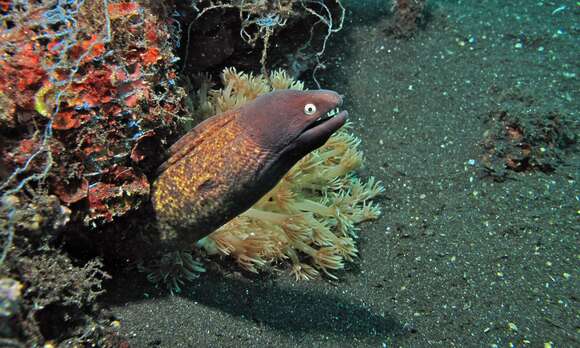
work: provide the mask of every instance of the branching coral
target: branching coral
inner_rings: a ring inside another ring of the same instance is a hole
[[[250,209],[206,238],[198,242],[198,246],[204,249],[210,254],[230,255],[245,269],[256,272],[268,264],[281,260],[291,260],[292,272],[297,279],[309,279],[318,276],[320,271],[333,278],[331,271],[344,268],[344,262],[353,260],[358,251],[354,240],[357,236],[355,224],[378,217],[380,210],[371,200],[383,191],[381,184],[372,178],[364,182],[354,176],[353,171],[362,166],[363,156],[359,148],[360,140],[343,129],[332,137],[324,146],[305,157],[283,178],[279,184]],[[271,90],[288,88],[303,89],[303,84],[293,80],[283,71],[276,71],[268,78],[241,73],[233,69],[225,69],[222,75],[223,89],[210,91],[209,96],[201,108],[210,115],[237,107]]]

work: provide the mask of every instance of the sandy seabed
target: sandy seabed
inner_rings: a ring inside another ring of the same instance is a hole
[[[297,282],[286,274],[224,277],[210,272],[175,296],[164,294],[147,283],[140,274],[114,281],[104,300],[121,320],[123,332],[134,347],[414,347],[441,346],[480,347],[537,346],[571,347],[579,344],[580,316],[578,300],[580,243],[579,162],[578,145],[570,144],[546,159],[553,172],[539,165],[519,166],[509,156],[510,139],[543,129],[506,129],[503,116],[538,128],[549,115],[559,117],[558,126],[578,135],[578,5],[573,1],[432,1],[427,26],[411,38],[402,40],[387,35],[391,18],[384,1],[347,1],[348,15],[344,30],[334,36],[326,54],[328,68],[317,75],[324,86],[344,94],[355,133],[362,138],[368,162],[361,176],[375,176],[385,184],[386,192],[379,200],[384,213],[379,220],[360,226],[360,259],[341,274],[338,282],[323,280]],[[489,171],[490,159],[521,171]],[[554,145],[534,138],[530,143],[542,152]]]

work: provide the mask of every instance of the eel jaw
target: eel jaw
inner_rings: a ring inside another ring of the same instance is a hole
[[[327,121],[331,118],[340,114],[340,110],[339,107],[335,107],[337,108],[332,109],[319,117],[309,124],[307,126],[303,131],[302,133],[303,133],[309,129],[311,129],[322,124]]]
[[[309,123],[296,139],[296,141],[300,146],[305,148],[309,152],[323,145],[327,141],[330,136],[345,124],[348,113],[347,111],[339,111],[338,107],[333,109]]]

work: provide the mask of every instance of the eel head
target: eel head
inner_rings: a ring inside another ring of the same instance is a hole
[[[326,90],[304,91],[296,90],[279,90],[259,97],[253,102],[248,104],[251,109],[243,109],[240,120],[245,130],[258,144],[263,149],[274,155],[264,170],[282,172],[268,174],[284,174],[299,160],[310,152],[324,145],[331,135],[344,125],[348,112],[337,109],[342,105],[342,97],[334,91]]]

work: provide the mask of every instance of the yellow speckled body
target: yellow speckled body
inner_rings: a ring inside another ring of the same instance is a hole
[[[152,201],[162,240],[183,247],[190,247],[196,241],[206,236],[249,208],[271,189],[294,164],[309,152],[323,145],[333,132],[345,124],[346,110],[333,117],[322,118],[329,111],[342,103],[341,97],[335,92],[322,90],[314,91],[279,90],[261,96],[237,109],[217,115],[203,122],[180,139],[169,150],[169,158],[158,170],[159,175],[153,184]]]
[[[202,126],[200,131],[195,133],[195,139],[184,139],[177,143],[178,151],[169,161],[167,168],[163,171],[154,184],[153,203],[161,229],[163,240],[172,240],[192,242],[206,235],[245,210],[240,201],[249,193],[240,186],[251,186],[257,172],[263,165],[268,153],[249,138],[237,122],[238,112],[229,112],[207,120]]]

